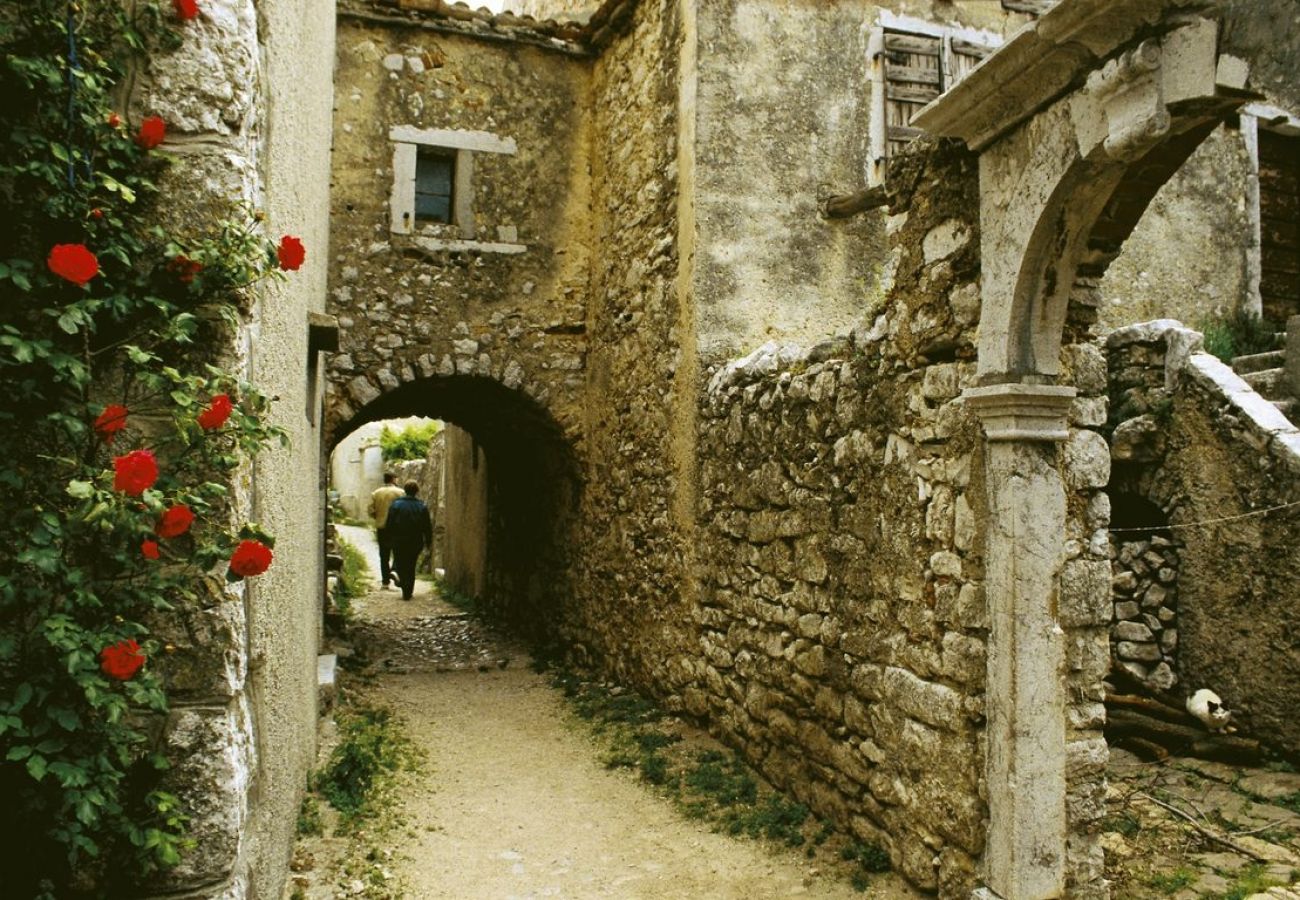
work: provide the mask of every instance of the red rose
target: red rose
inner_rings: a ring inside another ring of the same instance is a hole
[[[136,137],[136,143],[145,150],[153,149],[162,143],[165,137],[165,124],[162,118],[158,116],[151,116],[146,118],[141,122],[140,129]]]
[[[179,281],[185,284],[191,283],[199,272],[204,268],[203,264],[183,254],[179,254],[167,263],[167,268],[176,275]]]
[[[121,124],[122,120],[119,114],[114,112],[107,117],[107,124],[112,128],[118,128]]]
[[[232,555],[229,564],[230,569],[236,576],[245,577],[260,575],[268,569],[273,559],[273,554],[270,548],[255,540],[244,540],[238,546]]]
[[[188,531],[195,518],[193,511],[183,503],[169,507],[164,512],[155,529],[156,534],[161,538],[167,539],[177,537]]]
[[[232,402],[227,394],[214,395],[208,407],[197,417],[197,421],[204,430],[210,431],[221,427],[228,420],[233,408]]]
[[[125,428],[127,424],[128,407],[118,404],[108,404],[94,422],[93,427],[96,432],[106,444],[111,444],[117,433]]]
[[[130,495],[138,496],[154,484],[158,476],[158,467],[154,454],[147,450],[137,450],[114,459],[114,488]]]
[[[173,5],[178,16],[183,20],[190,20],[196,17],[198,14],[197,0],[173,0]]]
[[[145,663],[146,657],[135,640],[127,639],[101,649],[100,655],[102,671],[111,678],[122,681],[130,680]]]
[[[143,557],[150,560],[156,560],[160,558],[160,548],[158,542],[152,539],[146,539],[141,544],[140,550]]]
[[[305,249],[302,243],[298,238],[286,235],[282,237],[281,241],[277,250],[278,262],[280,269],[288,271],[295,271],[299,269],[305,260]]]
[[[59,244],[52,246],[47,259],[47,266],[52,273],[79,286],[83,286],[100,271],[97,257],[85,245],[79,244]]]
[[[98,220],[102,219],[104,215],[102,208],[93,208],[90,212],[90,216],[95,219]]]

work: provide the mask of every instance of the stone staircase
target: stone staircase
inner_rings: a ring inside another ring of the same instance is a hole
[[[1267,399],[1294,423],[1300,424],[1300,399],[1297,395],[1294,373],[1297,368],[1295,357],[1300,354],[1300,317],[1294,317],[1288,323],[1288,331],[1275,334],[1275,349],[1266,352],[1235,357],[1231,363],[1231,368],[1258,393]],[[1288,365],[1288,354],[1292,355],[1292,361]],[[1288,332],[1291,336],[1288,350]]]

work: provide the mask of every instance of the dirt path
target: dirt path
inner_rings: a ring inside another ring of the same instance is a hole
[[[895,875],[878,875],[865,892],[856,891],[841,877],[820,871],[798,851],[713,833],[705,823],[689,820],[625,769],[609,770],[600,761],[600,747],[545,677],[530,670],[526,652],[440,600],[427,582],[411,603],[402,602],[395,591],[374,591],[355,602],[357,621],[353,631],[358,653],[374,677],[358,688],[363,700],[385,704],[399,714],[410,737],[427,754],[426,772],[402,792],[400,840],[386,864],[414,898],[792,898],[917,897]],[[374,540],[365,529],[340,527],[343,535],[374,561]],[[313,850],[319,869],[323,861],[319,843]],[[313,889],[304,896],[339,896],[331,894]]]

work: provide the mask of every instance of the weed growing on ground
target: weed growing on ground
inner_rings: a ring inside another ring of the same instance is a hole
[[[352,615],[351,601],[356,598],[362,596],[370,590],[372,586],[368,565],[362,552],[354,545],[340,536],[336,542],[344,563],[337,580],[333,597],[335,606],[346,622]]]
[[[1269,888],[1283,884],[1280,880],[1266,875],[1266,866],[1262,863],[1253,863],[1236,874],[1236,879],[1228,890],[1221,894],[1210,895],[1210,900],[1244,900],[1251,895],[1265,891]]]
[[[1277,324],[1252,313],[1240,311],[1228,316],[1212,318],[1202,322],[1200,328],[1204,335],[1204,349],[1228,364],[1236,356],[1262,353],[1275,349],[1275,333],[1278,329]]]
[[[1147,880],[1148,886],[1164,894],[1172,894],[1194,883],[1197,879],[1196,872],[1183,866],[1171,872],[1164,872],[1151,875]]]
[[[355,826],[359,822],[374,815],[380,806],[380,798],[390,791],[399,770],[415,770],[418,766],[418,755],[389,710],[383,708],[362,706],[354,710],[340,712],[338,717],[341,740],[332,752],[326,765],[316,779],[316,788],[340,814],[340,830]]]
[[[1141,830],[1140,821],[1130,813],[1125,812],[1117,815],[1109,816],[1101,820],[1101,830],[1107,832],[1115,832],[1130,838]]]
[[[444,580],[434,577],[433,581],[439,596],[458,609],[477,616],[481,611],[478,599],[462,593],[451,586]]]
[[[323,835],[323,825],[319,801],[316,796],[309,794],[304,796],[300,806],[297,822],[297,834],[301,836]]]
[[[727,750],[691,748],[676,731],[676,722],[650,700],[622,688],[586,680],[575,673],[543,663],[537,670],[551,672],[553,685],[565,695],[576,715],[607,743],[602,758],[607,767],[634,769],[642,780],[666,794],[686,817],[710,822],[717,832],[765,839],[792,847],[806,846],[805,855],[811,859],[836,835],[833,826],[811,816],[808,808],[767,787],[739,754]],[[873,874],[890,870],[888,853],[872,844],[834,841],[840,861],[849,864],[851,881],[858,890],[864,890]],[[836,856],[834,847],[828,847],[832,861]]]

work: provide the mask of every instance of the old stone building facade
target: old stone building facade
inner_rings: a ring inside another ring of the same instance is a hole
[[[828,198],[879,179],[881,138],[903,133],[870,87],[890,65],[888,34],[997,46],[1030,19],[994,4],[830,4],[622,2],[528,8],[545,22],[416,0],[354,2],[340,8],[331,308],[344,324],[344,352],[330,367],[330,440],[381,414],[437,414],[481,441],[488,473],[485,594],[502,613],[707,723],[818,813],[888,846],[896,865],[917,885],[956,897],[983,883],[1003,897],[1103,895],[1097,825],[1104,809],[1103,680],[1111,660],[1107,366],[1090,329],[1159,310],[1184,315],[1250,306],[1248,245],[1221,239],[1248,230],[1249,158],[1220,123],[1254,97],[1241,56],[1218,52],[1218,27],[1173,3],[1143,2],[1106,27],[1094,2],[1064,3],[984,67],[1034,82],[997,104],[982,69],[957,84],[975,113],[920,124],[966,140],[888,159],[889,210],[838,221],[821,215]],[[1020,192],[1047,190],[1071,152],[1088,156],[1068,177],[1105,176],[1080,197],[1060,248]],[[433,173],[440,153],[447,210],[422,219],[402,192]],[[1060,284],[1019,282],[1054,253],[1063,254]],[[555,485],[529,515],[510,486]],[[1172,262],[1168,223],[1195,220]],[[1155,169],[1129,168],[1136,154],[1159,152]],[[1251,33],[1228,18],[1223,41]]]
[[[279,539],[275,572],[176,640],[209,660],[173,714],[173,739],[201,851],[161,889],[174,897],[275,897],[315,739],[314,667],[321,592],[322,450],[367,421],[415,414],[449,421],[447,502],[476,522],[462,568],[493,611],[708,725],[780,786],[841,827],[882,844],[910,882],[944,897],[1106,897],[1097,825],[1105,812],[1104,696],[1115,613],[1109,529],[1116,394],[1165,372],[1174,421],[1157,463],[1134,483],[1175,522],[1295,500],[1300,433],[1167,329],[1142,339],[1131,385],[1116,385],[1094,327],[1137,307],[1192,317],[1202,303],[1247,306],[1260,292],[1263,246],[1228,180],[1254,186],[1246,117],[1289,128],[1265,107],[1297,110],[1296,86],[1266,35],[1300,26],[1271,3],[1066,0],[1037,19],[997,3],[632,0],[530,3],[534,19],[425,0],[209,0],[193,42],[142,81],[152,109],[168,112],[195,183],[255,201],[310,248],[302,285],[268,290],[243,336],[249,372],[273,395],[293,450],[267,455],[236,490]],[[1287,718],[1297,650],[1283,625],[1264,629],[1280,660],[1270,684],[1251,682],[1213,636],[1226,617],[1258,626],[1285,619],[1296,570],[1294,519],[1230,543],[1206,535],[1181,538],[1175,610],[1181,673],[1247,696],[1252,720],[1293,750],[1299,740]],[[908,121],[890,119],[889,64],[946,87],[908,55],[944,60],[955,43],[994,51],[924,111],[912,88]],[[1205,589],[1232,553],[1262,552],[1278,572],[1234,590]],[[884,208],[841,220],[824,215],[827,200],[884,178]],[[337,316],[340,348],[321,365],[308,312]],[[1170,223],[1191,217],[1198,231],[1167,264]],[[933,137],[882,159],[881,147],[922,127]],[[1197,194],[1209,171],[1226,174],[1214,190]],[[1211,236],[1248,233],[1235,248]]]

